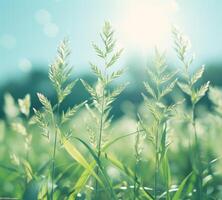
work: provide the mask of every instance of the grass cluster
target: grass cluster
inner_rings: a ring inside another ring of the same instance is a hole
[[[192,73],[190,69],[193,61],[193,57],[189,50],[189,42],[179,30],[173,29],[174,45],[181,67],[175,70],[167,66],[165,55],[156,50],[155,59],[151,67],[147,67],[147,79],[144,83],[144,101],[138,110],[124,116],[117,120],[113,120],[112,111],[113,103],[127,86],[128,82],[118,85],[117,79],[122,76],[125,69],[114,66],[121,56],[122,49],[116,51],[116,41],[110,24],[106,22],[100,35],[102,45],[92,44],[98,59],[98,64],[90,63],[91,70],[97,79],[96,84],[92,85],[83,80],[71,80],[72,68],[69,64],[70,49],[68,40],[64,39],[58,47],[57,56],[49,69],[49,78],[52,83],[57,95],[57,101],[52,103],[44,94],[38,93],[38,98],[43,108],[39,110],[34,108],[34,115],[30,116],[31,102],[31,96],[27,95],[16,102],[10,94],[6,94],[4,109],[7,119],[0,123],[1,156],[0,161],[0,197],[30,200],[41,199],[50,199],[104,200],[113,199],[156,200],[161,199],[172,200],[191,199],[189,200],[222,199],[222,172],[220,168],[220,152],[222,104],[222,92],[217,88],[210,87],[209,82],[203,84],[200,80],[204,72],[204,66]],[[90,95],[89,99],[66,110],[62,110],[63,103],[73,90],[78,96],[75,86],[78,81],[81,82]],[[207,94],[213,105],[210,111],[198,105],[199,101]],[[169,96],[173,99],[169,102]]]

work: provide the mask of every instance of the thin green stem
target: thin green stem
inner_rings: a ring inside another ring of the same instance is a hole
[[[51,198],[49,199],[53,200],[54,188],[54,181],[55,167],[55,161],[56,153],[57,139],[58,131],[56,131],[55,134],[54,142],[53,146],[53,150],[52,163],[52,175],[51,173],[52,179],[52,183]]]
[[[53,200],[54,190],[54,183],[55,167],[55,160],[56,156],[57,140],[58,134],[56,122],[53,112],[52,114],[52,120],[55,132],[55,134],[53,146],[52,164],[52,170],[51,175],[52,183],[51,185],[52,187],[50,195],[50,200]],[[59,108],[60,104],[58,103],[57,110],[58,115],[59,113]]]
[[[157,190],[158,182],[159,166],[159,150],[158,145],[159,141],[158,143],[159,137],[159,132],[158,128],[159,126],[159,122],[157,122],[157,129],[156,134],[155,149],[155,170],[154,185],[154,196],[156,200],[157,198]]]
[[[196,194],[198,195],[198,199],[203,199],[202,186],[202,167],[200,154],[199,143],[197,134],[196,123],[196,115],[195,111],[196,107],[195,101],[194,103],[191,96],[192,110],[192,112],[191,121],[194,133],[194,142],[195,140],[194,148],[193,152],[195,156],[195,160],[193,163],[194,166],[192,167],[197,167],[197,171],[198,185]],[[186,60],[182,60],[183,63],[185,67],[185,72],[186,78],[188,82],[188,84],[192,91],[192,89],[193,85],[192,85],[190,76],[188,70],[188,64],[184,61]]]
[[[156,128],[155,147],[155,168],[154,185],[154,196],[156,200],[157,198],[157,192],[158,194],[157,190],[158,184],[159,166],[159,122],[157,119]],[[160,88],[159,88],[160,86],[158,81],[156,86],[157,90],[157,102],[160,102]]]
[[[195,139],[195,144],[194,149],[195,147],[194,151],[195,159],[197,159],[197,166],[196,166],[198,171],[197,172],[197,177],[198,181],[197,192],[196,192],[198,196],[198,199],[203,199],[202,182],[203,182],[202,177],[202,166],[200,152],[199,143],[197,134],[196,123],[195,108],[195,104],[192,104],[192,124],[194,132],[195,137],[194,141]]]
[[[138,161],[136,161],[134,171],[134,195],[133,200],[136,200],[137,194],[137,167]]]
[[[144,132],[144,130],[139,130],[132,132],[122,136],[116,138],[110,142],[105,144],[102,150],[106,150],[108,148],[113,144],[120,140],[125,138],[139,133],[140,132]]]
[[[99,163],[100,163],[101,149],[102,138],[103,130],[103,125],[104,111],[105,97],[105,93],[106,83],[102,83],[104,84],[102,90],[103,88],[102,92],[101,113],[100,117],[99,132],[99,136],[97,144],[98,144],[97,149],[98,147],[98,155],[97,153]],[[106,55],[104,59],[106,60],[104,60],[105,68],[104,73],[104,77],[106,77],[107,70],[106,65],[107,67]],[[97,200],[98,190],[98,182],[96,179],[96,188],[95,186],[96,194],[96,198]],[[96,171],[97,176],[99,173],[99,169],[97,166]]]
[[[104,108],[105,92],[105,87],[103,88],[102,99],[101,113],[100,120],[99,132],[98,145],[98,154],[97,154],[99,162],[100,162],[101,150],[102,135],[103,131],[103,122]],[[98,182],[96,179],[95,193],[96,191],[95,198],[96,199],[97,199],[98,191]],[[97,166],[96,171],[97,176],[99,173],[99,169]]]
[[[169,193],[170,188],[169,175],[168,171],[169,165],[167,154],[167,153],[166,151],[163,159],[165,159],[164,163],[165,161],[164,167],[165,167],[164,171],[167,173],[165,174],[166,180],[166,191],[167,195],[166,199],[169,200],[170,200],[170,191]],[[167,130],[167,122],[165,122],[164,125],[164,129]]]
[[[170,191],[169,179],[168,172],[166,174],[166,186],[167,200],[170,200],[170,194],[169,189]],[[165,163],[166,161],[165,167],[166,167],[165,171],[168,171],[167,166],[168,166],[168,160],[166,154],[164,159],[166,159]]]
[[[105,89],[103,89],[102,104],[101,112],[100,123],[99,133],[98,146],[98,157],[100,160],[101,150],[101,146],[102,138],[103,126],[103,122],[104,108],[104,98],[105,100],[104,93]]]

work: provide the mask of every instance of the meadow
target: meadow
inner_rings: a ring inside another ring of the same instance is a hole
[[[41,110],[32,107],[31,101],[33,97],[28,94],[22,99],[14,99],[9,93],[4,96],[4,112],[6,117],[0,121],[0,199],[21,199],[30,200],[41,199],[58,200],[62,199],[91,200],[115,200],[119,199],[134,200],[187,200],[222,199],[221,137],[222,97],[222,92],[219,88],[211,86],[210,82],[203,82],[204,66],[198,68],[195,72],[191,70],[194,58],[190,46],[189,40],[175,27],[172,31],[172,36],[174,40],[173,48],[180,64],[176,69],[168,67],[165,54],[155,49],[155,58],[151,66],[147,67],[146,72],[147,81],[141,83],[145,91],[141,95],[144,100],[136,110],[129,102],[122,106],[126,112],[120,117],[116,118],[112,112],[113,104],[131,82],[117,80],[126,74],[127,69],[114,67],[125,51],[116,48],[115,34],[110,24],[106,22],[100,34],[101,43],[92,45],[97,57],[97,62],[90,62],[91,72],[96,78],[96,84],[90,84],[85,80],[72,78],[72,66],[69,62],[69,56],[71,52],[68,39],[64,39],[58,47],[56,59],[49,67],[48,77],[57,95],[56,103],[40,92],[36,94],[42,106]],[[81,94],[75,87],[77,83],[83,85],[90,97],[84,101],[65,110],[63,104],[68,96],[72,93],[77,96]],[[203,98],[208,98],[211,107],[202,102]]]

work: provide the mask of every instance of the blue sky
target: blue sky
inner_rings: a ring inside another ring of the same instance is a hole
[[[192,45],[192,49],[195,53],[197,58],[196,65],[203,63],[218,62],[222,62],[222,1],[209,0],[127,0],[34,0],[0,0],[0,79],[5,80],[27,72],[36,66],[47,66],[53,59],[55,55],[57,46],[59,42],[63,37],[68,36],[71,41],[72,53],[71,62],[74,66],[77,72],[87,70],[89,60],[95,60],[94,54],[91,45],[92,41],[98,42],[99,37],[98,34],[105,20],[109,20],[116,30],[116,34],[119,40],[119,45],[125,49],[125,53],[120,64],[126,64],[135,55],[145,63],[149,57],[155,45],[167,50],[168,57],[173,59],[172,46],[173,45],[170,34],[170,30],[171,24],[175,24],[181,28],[190,38]]]

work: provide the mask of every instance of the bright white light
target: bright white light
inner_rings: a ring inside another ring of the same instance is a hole
[[[120,40],[125,48],[131,47],[131,49],[137,50],[141,51],[145,53],[148,49],[152,49],[156,46],[161,49],[165,49],[169,47],[171,38],[171,34],[172,18],[175,13],[179,8],[177,2],[174,0],[168,0],[164,1],[158,0],[142,0],[138,1],[134,0],[130,0],[128,6],[129,7],[125,7],[125,13],[123,13],[123,17],[117,24],[117,29],[120,35]]]

